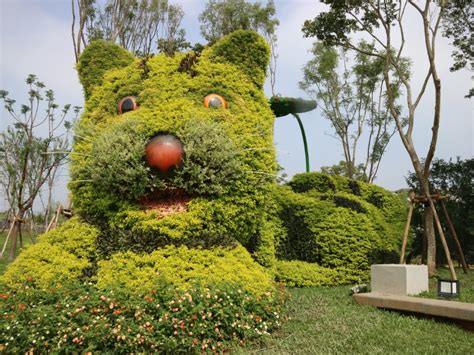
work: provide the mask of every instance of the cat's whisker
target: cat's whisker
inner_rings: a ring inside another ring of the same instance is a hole
[[[253,151],[271,151],[275,149],[272,148],[245,148],[247,149],[243,149],[238,152]]]
[[[42,154],[52,154],[50,155],[57,154],[72,154],[84,156],[90,157],[93,155],[88,154],[80,153],[72,151],[49,151],[51,152],[46,152]]]

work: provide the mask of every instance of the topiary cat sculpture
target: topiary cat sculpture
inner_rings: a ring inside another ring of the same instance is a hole
[[[40,242],[25,250],[2,277],[12,287],[28,280],[37,288],[53,287],[69,279],[91,279],[100,288],[119,286],[135,292],[145,292],[153,288],[161,277],[181,288],[197,281],[203,284],[235,283],[258,296],[272,288],[271,275],[253,259],[266,266],[271,266],[274,259],[274,224],[268,216],[269,197],[276,165],[272,136],[274,116],[262,89],[269,57],[269,50],[264,40],[253,31],[237,31],[225,37],[198,55],[194,53],[178,53],[172,57],[161,55],[143,59],[137,58],[118,46],[102,41],[93,42],[84,50],[77,67],[86,98],[85,110],[77,126],[70,167],[71,177],[70,187],[76,216],[63,226],[41,237]]]

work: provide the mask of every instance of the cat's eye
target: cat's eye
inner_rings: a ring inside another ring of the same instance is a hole
[[[226,101],[222,96],[215,94],[208,94],[204,99],[204,106],[207,108],[212,108],[216,109],[222,107],[226,109],[227,109],[228,105]]]
[[[127,96],[125,97],[119,101],[118,106],[118,113],[121,114],[131,111],[136,110],[138,106],[136,100],[137,99],[133,96]]]

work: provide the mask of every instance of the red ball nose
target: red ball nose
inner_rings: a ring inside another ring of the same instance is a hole
[[[147,144],[145,148],[145,160],[150,167],[157,169],[162,173],[166,174],[171,169],[180,165],[183,157],[183,146],[179,139],[171,135],[159,135],[152,138]]]

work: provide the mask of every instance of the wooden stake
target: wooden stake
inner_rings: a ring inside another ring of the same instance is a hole
[[[443,200],[441,200],[441,205],[446,219],[452,235],[455,242],[460,259],[463,269],[464,273],[468,273],[469,268],[465,260],[464,254],[456,232],[453,225],[448,213],[448,212]]]
[[[0,255],[0,259],[2,259],[9,239],[15,225],[16,218],[15,217],[11,223],[11,225],[5,241]]]
[[[435,208],[434,203],[430,196],[427,200],[428,200],[429,206],[432,209],[435,222],[441,240],[446,256],[452,279],[454,281],[458,280],[455,272],[454,267],[450,254],[449,248],[447,244],[445,236],[440,222],[439,217]]]
[[[7,227],[6,227],[10,218],[10,209],[7,213],[6,218],[2,226],[2,228],[1,232],[3,233]]]
[[[58,205],[58,206],[55,213],[52,218],[45,232],[45,233],[48,232],[56,227],[58,221],[59,215],[60,214],[62,209],[61,205]]]
[[[405,253],[408,236],[410,228],[414,204],[413,197],[414,199],[414,193],[412,190],[409,194],[410,203],[409,208],[406,225],[405,226],[402,245],[401,253],[400,258],[400,264],[404,264],[405,262]]]

